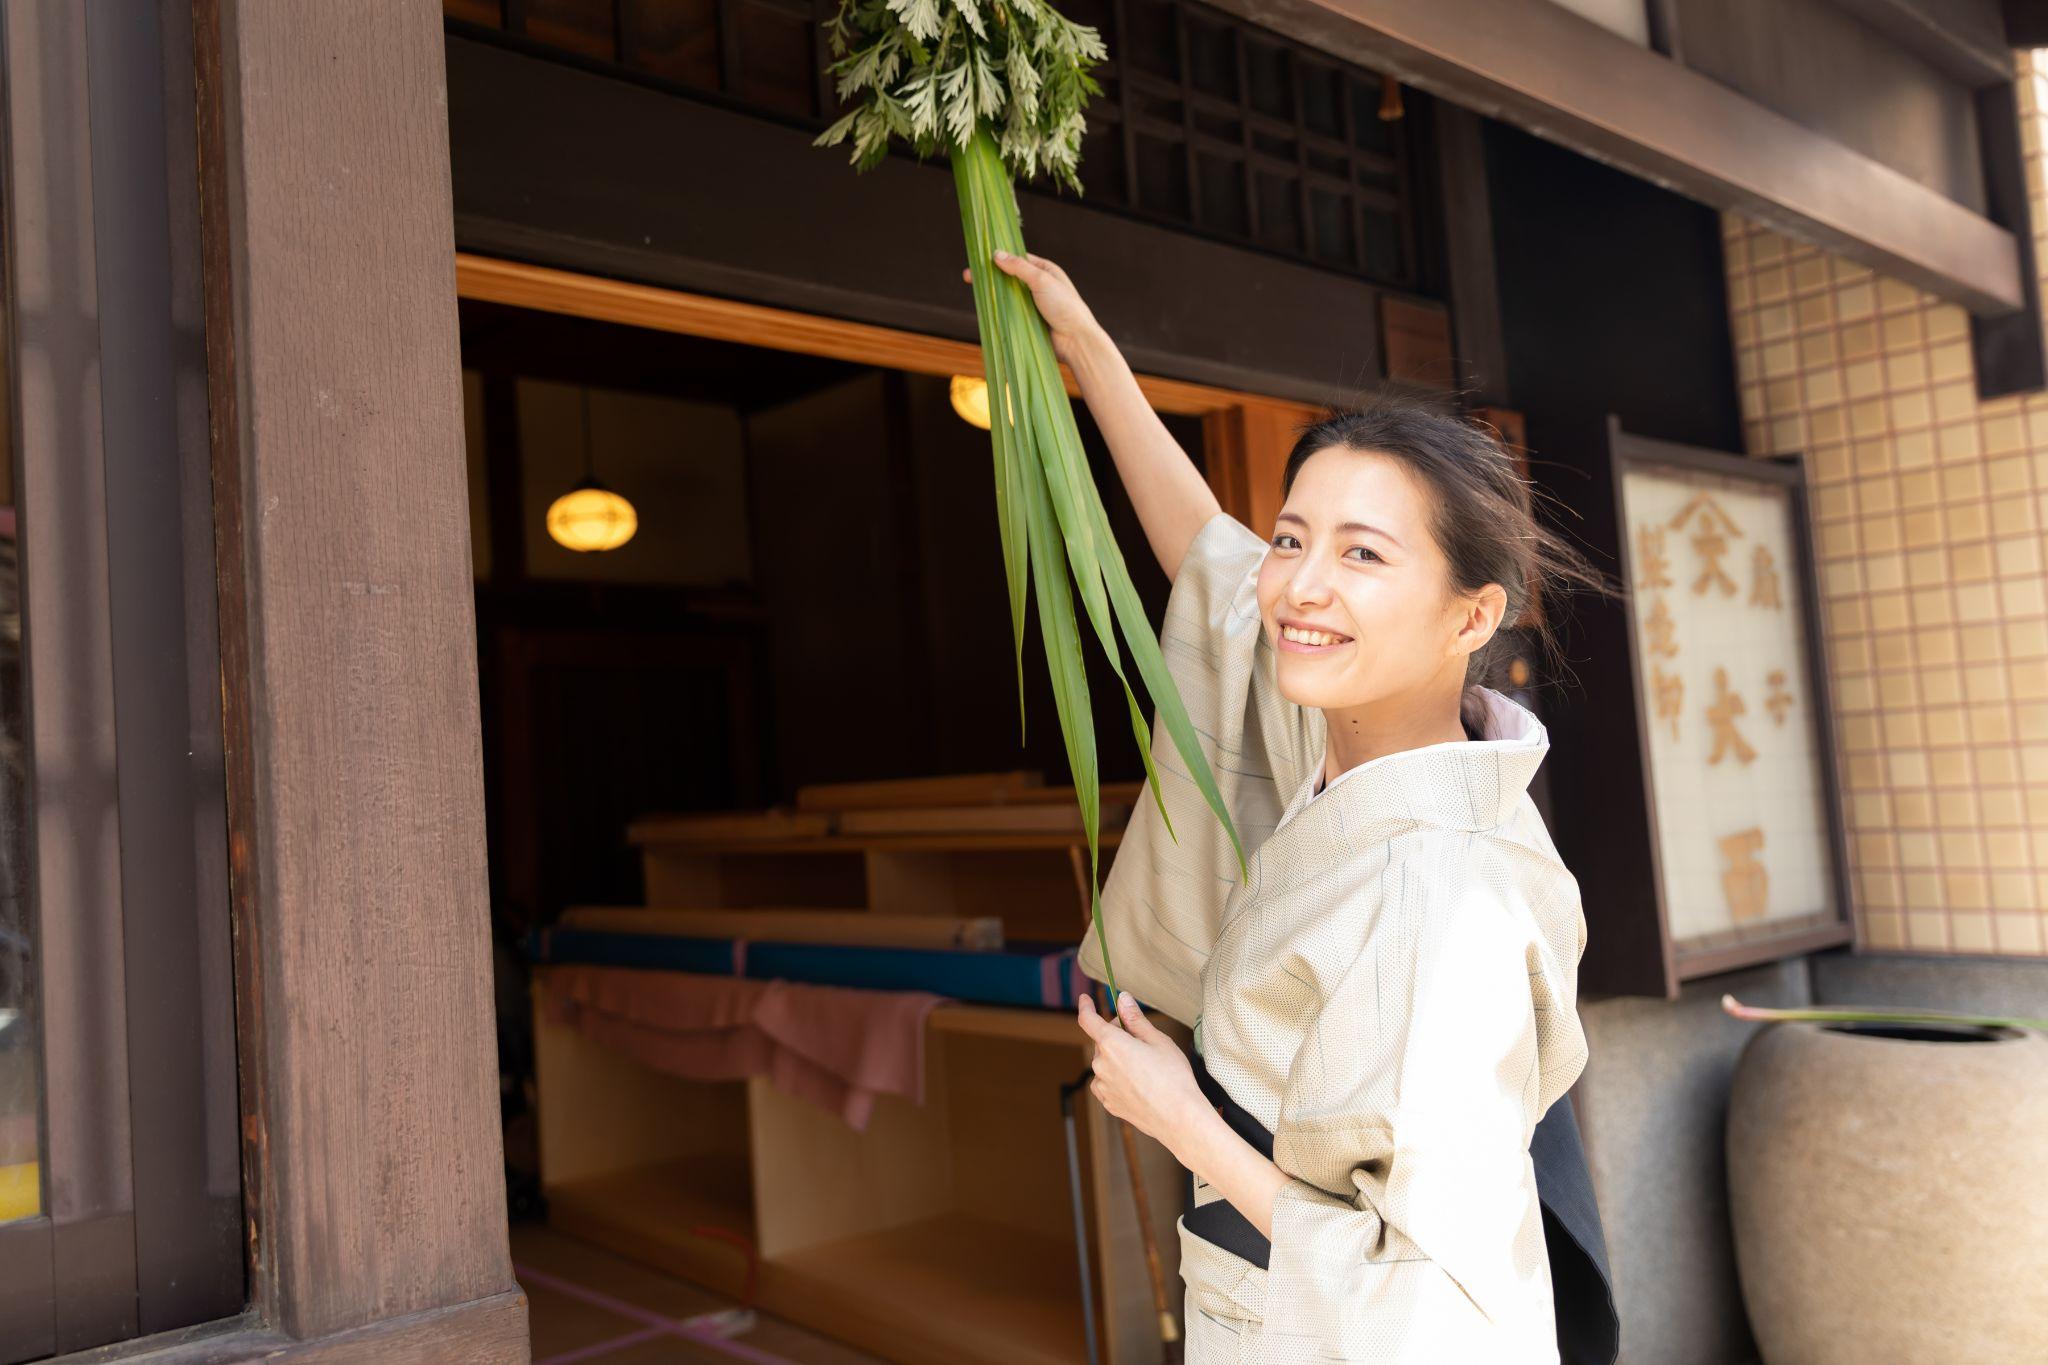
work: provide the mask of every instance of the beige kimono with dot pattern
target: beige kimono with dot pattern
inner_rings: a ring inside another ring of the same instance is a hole
[[[1161,646],[1248,853],[1249,877],[1241,885],[1231,845],[1160,726],[1152,750],[1178,844],[1169,838],[1149,794],[1131,818],[1103,892],[1105,924],[1119,988],[1191,1026],[1213,1079],[1275,1135],[1274,1162],[1292,1178],[1275,1201],[1269,1265],[1263,1269],[1180,1227],[1189,1363],[1345,1361],[1425,1365],[1555,1365],[1553,1295],[1529,1140],[1539,1119],[1581,1073],[1588,1053],[1575,1008],[1576,971],[1586,936],[1576,881],[1560,861],[1526,788],[1548,747],[1544,728],[1526,708],[1489,689],[1487,739],[1427,745],[1357,766],[1314,795],[1324,756],[1324,716],[1281,698],[1254,591],[1266,542],[1225,513],[1199,532],[1172,587]],[[1082,970],[1103,980],[1102,955],[1092,932],[1081,949]],[[1197,1181],[1197,1204],[1221,1196]]]

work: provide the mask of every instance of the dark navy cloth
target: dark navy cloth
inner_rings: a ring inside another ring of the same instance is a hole
[[[1536,1126],[1530,1148],[1541,1204],[1554,1293],[1556,1327],[1562,1365],[1612,1365],[1618,1355],[1619,1333],[1603,1231],[1575,1115],[1567,1095],[1555,1102]],[[1196,1208],[1191,1176],[1187,1183],[1183,1222],[1189,1231],[1265,1269],[1271,1243],[1229,1201],[1219,1198]],[[1208,1072],[1201,1056],[1190,1057],[1199,1087],[1232,1129],[1270,1160],[1273,1152],[1273,1134],[1234,1102]]]

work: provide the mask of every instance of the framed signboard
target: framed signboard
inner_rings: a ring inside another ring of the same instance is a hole
[[[1846,942],[1852,938],[1847,855],[1803,470],[1796,458],[1754,459],[1632,436],[1610,417],[1609,432],[1635,699],[1655,896],[1672,975],[1681,980]]]

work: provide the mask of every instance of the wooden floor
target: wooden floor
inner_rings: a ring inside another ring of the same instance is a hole
[[[685,1324],[689,1318],[732,1306],[732,1301],[640,1266],[536,1224],[522,1223],[511,1228],[511,1245],[517,1278],[528,1297],[534,1365],[568,1365],[572,1361],[591,1361],[603,1365],[654,1365],[658,1362],[751,1362],[755,1365],[887,1365],[881,1358],[834,1343],[794,1325],[764,1316],[753,1331],[723,1343],[693,1340]]]

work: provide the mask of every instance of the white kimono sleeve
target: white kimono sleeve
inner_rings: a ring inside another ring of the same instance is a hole
[[[1268,542],[1222,511],[1200,529],[1176,574],[1160,634],[1161,652],[1248,857],[1272,832],[1287,802],[1322,757],[1322,713],[1287,702],[1276,689],[1273,652],[1265,635],[1256,596],[1257,576]],[[1225,899],[1241,875],[1228,835],[1200,791],[1155,709],[1151,750],[1174,834],[1170,837],[1150,789],[1142,793],[1125,830],[1103,890],[1104,923],[1118,986],[1189,1025],[1200,1009],[1200,974],[1220,924]],[[1091,930],[1080,947],[1079,966],[1093,980],[1107,980],[1099,943]]]
[[[1470,868],[1468,836],[1448,831],[1425,836],[1387,868],[1381,906],[1360,905],[1371,926],[1353,960],[1329,964],[1321,1005],[1289,1072],[1276,1129],[1275,1162],[1292,1176],[1275,1198],[1263,1328],[1281,1360],[1404,1362],[1556,1360],[1554,1330],[1529,1141],[1538,1114],[1539,1062],[1531,973],[1542,965],[1533,927],[1513,888]]]

